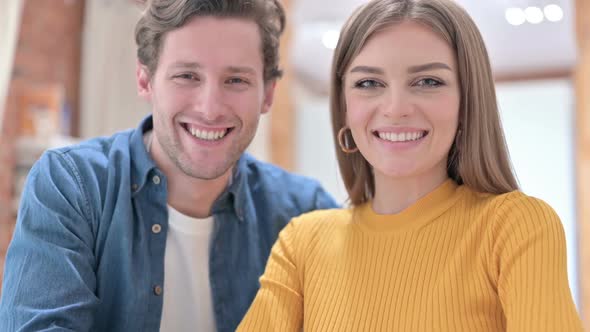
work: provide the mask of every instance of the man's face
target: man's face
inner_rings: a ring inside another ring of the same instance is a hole
[[[250,20],[231,18],[195,17],[180,28],[166,34],[163,41],[157,68],[152,76],[142,64],[138,66],[137,77],[140,95],[153,104],[154,134],[152,146],[152,154],[156,162],[172,166],[174,170],[195,178],[208,180],[217,178],[228,173],[255,136],[260,115],[268,111],[272,103],[274,82],[265,83],[263,77],[264,68],[261,47],[261,39],[257,24]]]

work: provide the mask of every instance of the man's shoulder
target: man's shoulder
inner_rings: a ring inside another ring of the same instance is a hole
[[[130,147],[130,138],[133,131],[131,128],[130,130],[122,131],[109,136],[94,137],[75,144],[57,148],[49,149],[47,152],[75,159],[76,160],[87,161],[94,158],[107,158],[113,152],[117,150],[123,152],[128,152]]]
[[[306,211],[311,209],[336,207],[337,205],[333,198],[326,192],[318,180],[310,177],[290,172],[276,165],[266,162],[258,160],[250,155],[246,154],[243,156],[244,162],[242,171],[246,171],[249,186],[254,194],[261,194],[267,197],[271,195],[273,199],[283,201],[287,200],[307,207],[302,210]]]
[[[129,169],[131,161],[130,150],[130,138],[132,130],[117,133],[111,136],[99,137],[88,139],[75,144],[62,147],[49,149],[43,154],[34,167],[40,172],[47,173],[47,177],[61,177],[65,176],[74,178],[78,182],[96,182],[100,185],[104,183],[109,173],[116,172],[123,172]]]
[[[264,183],[270,183],[275,185],[279,185],[283,184],[287,185],[292,184],[299,184],[319,187],[320,185],[319,181],[313,178],[297,174],[286,170],[274,164],[256,159],[256,158],[248,154],[244,154],[245,164],[249,178],[258,180]]]
[[[280,195],[306,194],[323,189],[319,181],[313,178],[291,172],[271,163],[261,161],[250,155],[246,154],[243,157],[245,160],[244,170],[247,174],[249,185],[254,189],[270,189]]]

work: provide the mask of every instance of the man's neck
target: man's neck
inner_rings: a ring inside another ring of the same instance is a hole
[[[149,153],[166,176],[167,181],[168,199],[167,203],[175,209],[185,215],[196,218],[204,218],[210,216],[212,207],[216,199],[218,198],[228,185],[232,174],[232,168],[228,169],[224,174],[214,179],[207,180],[195,178],[180,171],[171,161],[160,158],[155,158],[154,151],[158,146],[153,146],[154,136],[153,131],[144,134],[144,142]]]
[[[215,201],[227,187],[232,173],[231,169],[220,177],[210,180],[197,179],[178,172],[170,172],[170,175],[166,175],[168,183],[168,204],[180,212],[186,215],[197,218],[204,218],[211,215],[211,208]]]

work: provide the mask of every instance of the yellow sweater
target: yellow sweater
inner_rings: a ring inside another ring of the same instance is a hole
[[[301,331],[302,326],[306,332],[325,331],[454,331],[484,332],[489,331],[582,331],[581,323],[572,300],[567,278],[565,238],[559,218],[546,203],[518,192],[501,195],[478,194],[449,180],[434,191],[397,215],[377,215],[369,203],[352,209],[316,211],[294,219],[282,232],[272,250],[266,270],[261,279],[261,289],[237,331]]]

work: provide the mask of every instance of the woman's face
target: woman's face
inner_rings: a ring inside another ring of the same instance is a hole
[[[427,27],[413,21],[406,21],[380,30],[370,37],[358,55],[352,62],[345,74],[343,90],[347,109],[346,122],[351,129],[354,140],[363,156],[373,166],[376,182],[380,177],[395,178],[407,178],[419,176],[446,175],[447,157],[457,131],[460,100],[460,93],[457,67],[454,52],[444,40]]]

